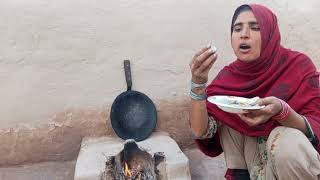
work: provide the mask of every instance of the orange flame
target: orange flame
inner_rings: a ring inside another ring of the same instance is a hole
[[[129,170],[129,168],[127,163],[125,161],[125,176],[129,177],[130,179],[132,175],[130,168]]]

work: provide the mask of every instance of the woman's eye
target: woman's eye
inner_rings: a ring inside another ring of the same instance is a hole
[[[251,27],[252,30],[256,31],[260,31],[260,28],[258,27]]]
[[[232,29],[236,32],[240,32],[241,31],[241,27],[234,27],[234,29]]]

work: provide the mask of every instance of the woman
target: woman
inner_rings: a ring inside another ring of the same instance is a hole
[[[190,125],[198,146],[205,154],[214,157],[224,152],[228,170],[225,177],[229,179],[259,179],[302,180],[320,179],[320,146],[318,140],[320,133],[320,105],[319,74],[311,60],[304,54],[284,48],[280,44],[280,35],[276,17],[268,8],[255,4],[250,5],[243,5],[237,8],[232,19],[231,34],[231,44],[237,59],[229,65],[224,67],[210,85],[206,87],[206,83],[208,79],[208,73],[217,58],[217,54],[209,47],[204,48],[194,56],[190,64],[192,74],[191,93]],[[244,114],[233,114],[222,111],[216,106],[206,101],[206,97],[215,95],[230,95],[251,98],[256,96],[260,97],[258,104],[266,106],[259,110],[251,110]]]

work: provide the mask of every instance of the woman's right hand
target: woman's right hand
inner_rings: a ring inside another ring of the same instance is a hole
[[[208,80],[208,74],[215,61],[217,60],[217,53],[210,46],[204,48],[197,53],[195,55],[191,61],[189,65],[190,65],[190,67],[192,75],[192,80],[194,83],[201,84],[206,83]]]

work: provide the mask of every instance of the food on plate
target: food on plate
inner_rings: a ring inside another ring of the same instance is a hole
[[[247,106],[245,107],[252,106],[256,106],[257,104],[257,100],[258,102],[259,97],[249,98],[245,98],[232,96],[228,96],[227,101],[228,105],[232,105]]]

